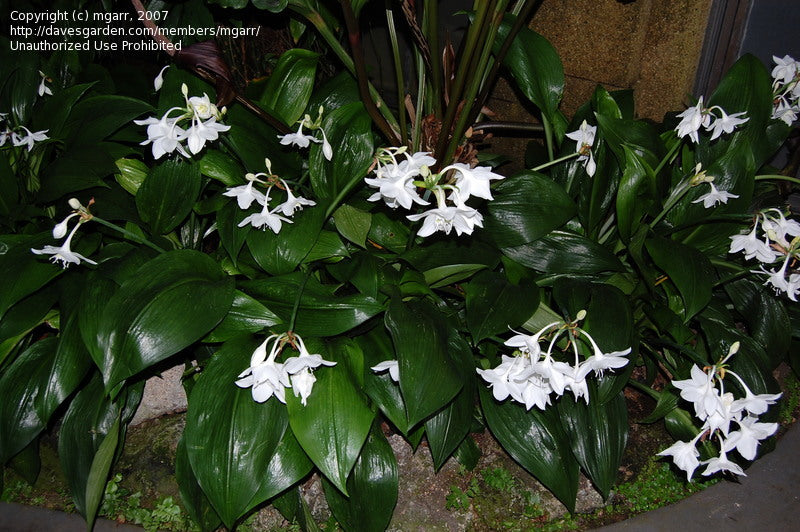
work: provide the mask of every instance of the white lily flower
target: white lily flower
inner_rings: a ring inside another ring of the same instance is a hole
[[[758,422],[758,417],[747,416],[742,420],[737,422],[739,426],[739,430],[734,431],[729,434],[723,445],[726,451],[736,449],[742,457],[748,460],[754,460],[757,454],[757,448],[761,440],[763,440],[773,435],[778,430],[778,423],[764,423]]]
[[[748,121],[750,118],[738,118],[746,114],[745,112],[740,112],[728,115],[720,107],[716,106],[714,108],[719,110],[722,116],[715,119],[708,127],[713,132],[709,140],[713,140],[719,137],[722,133],[729,134],[738,126]]]
[[[696,203],[703,202],[704,208],[712,208],[718,203],[726,204],[729,199],[734,199],[739,197],[738,195],[732,194],[726,191],[718,190],[713,183],[707,181],[706,183],[711,187],[710,191],[691,202]]]
[[[254,189],[255,176],[252,174],[248,174],[248,184],[229,188],[223,193],[224,196],[235,197],[239,208],[245,210],[249,208],[253,201],[257,201],[258,203],[263,205],[266,201],[266,196],[261,192]],[[251,175],[253,178],[249,179]]]
[[[41,142],[50,138],[45,134],[50,130],[43,130],[35,132],[32,132],[24,126],[18,126],[25,131],[27,134],[23,136],[15,132],[11,133],[12,144],[17,147],[25,145],[30,153],[35,142]]]
[[[161,69],[159,73],[154,79],[154,88],[157,93],[161,88],[163,84],[163,77],[164,73],[170,66],[171,65],[166,65]]]
[[[780,82],[784,84],[791,82],[797,74],[799,64],[790,55],[786,55],[782,58],[778,58],[776,55],[771,57],[776,64],[771,73],[772,78],[777,82]]]
[[[675,465],[679,468],[687,473],[687,481],[690,481],[693,474],[696,469],[700,464],[699,458],[700,454],[696,447],[697,441],[704,432],[703,430],[690,442],[677,441],[670,447],[658,453],[659,456],[671,456]]]
[[[295,145],[301,148],[307,148],[311,142],[319,143],[320,141],[312,135],[307,135],[303,133],[303,128],[305,121],[301,121],[297,132],[278,136],[281,145]]]
[[[746,476],[741,467],[728,459],[723,445],[720,456],[712,458],[706,461],[700,463],[708,467],[702,473],[703,476],[708,476],[721,471],[727,471],[739,475]]]
[[[39,76],[40,74],[41,79],[40,83],[38,87],[38,95],[41,97],[45,95],[53,95],[52,90],[48,87],[46,85],[47,76],[41,71],[39,71]]]
[[[65,270],[70,264],[79,264],[83,261],[93,265],[98,264],[91,260],[80,254],[71,250],[71,241],[81,224],[77,222],[67,238],[61,246],[46,245],[41,249],[31,249],[31,252],[38,255],[52,255],[50,260],[55,263],[60,263]]]
[[[462,204],[459,206],[448,206],[431,209],[420,214],[406,216],[411,221],[416,221],[424,219],[423,224],[417,234],[421,237],[427,237],[437,231],[439,231],[449,234],[454,228],[457,235],[465,234],[470,235],[474,230],[475,226],[482,227],[483,216],[475,209]]]
[[[680,389],[680,396],[685,400],[693,403],[696,415],[700,420],[705,420],[712,411],[716,410],[720,400],[717,390],[714,385],[714,381],[715,367],[707,373],[700,369],[697,365],[693,365],[690,371],[691,379],[674,381],[672,383],[676,388]]]
[[[756,223],[750,233],[731,236],[731,243],[729,253],[736,253],[740,251],[745,251],[745,260],[750,260],[754,258],[763,263],[772,263],[779,255],[775,250],[770,247],[768,239],[760,240],[757,236],[758,223]]]
[[[220,132],[224,132],[229,130],[231,126],[217,123],[216,118],[212,117],[203,122],[193,120],[193,124],[186,133],[187,143],[189,149],[192,154],[198,154],[203,148],[206,141],[213,141],[217,140]]]
[[[324,157],[329,161],[332,160],[333,155],[333,151],[331,146],[328,140],[324,130],[325,129],[319,128],[322,133],[323,138],[322,143],[322,149]]]
[[[210,101],[209,96],[204,92],[202,97],[195,96],[188,98],[188,109],[201,120],[207,120],[213,118],[220,118],[220,112],[216,105]]]
[[[441,174],[449,170],[455,170],[458,174],[455,184],[459,197],[465,202],[472,196],[478,197],[489,200],[493,199],[490,187],[490,181],[502,179],[505,177],[491,171],[491,167],[485,167],[477,166],[473,168],[466,164],[462,163],[455,163],[442,169]]]
[[[594,351],[594,354],[582,362],[576,376],[576,380],[581,380],[587,376],[590,371],[593,371],[599,375],[602,375],[604,370],[609,369],[616,369],[625,366],[630,361],[625,357],[631,353],[632,349],[628,348],[624,350],[607,353],[603,353],[592,337],[585,331],[581,329],[580,331],[589,341]]]
[[[287,194],[287,198],[285,202],[277,206],[275,210],[281,212],[286,216],[292,216],[296,210],[302,210],[304,206],[314,206],[317,204],[313,201],[300,196],[295,196],[286,182],[281,180],[285,188]]]
[[[790,126],[797,120],[800,109],[786,101],[786,98],[780,97],[777,104],[774,108],[771,116],[772,118],[781,120],[788,126]]]
[[[523,384],[514,379],[526,370],[524,358],[516,357],[509,357],[505,355],[501,355],[502,362],[497,367],[487,370],[477,368],[476,371],[489,385],[492,390],[494,398],[499,401],[503,401],[510,395],[519,398],[519,402],[523,402],[522,395]]]
[[[140,145],[152,144],[152,153],[154,158],[158,159],[165,155],[176,151],[185,157],[189,157],[189,155],[180,143],[186,139],[187,132],[177,124],[180,118],[169,118],[169,115],[176,110],[182,110],[178,107],[173,107],[166,112],[159,120],[153,117],[141,120],[133,120],[138,125],[148,125],[147,129],[148,139],[140,143]]]
[[[703,97],[701,96],[696,105],[688,108],[676,116],[682,119],[676,128],[677,133],[680,138],[687,136],[695,143],[699,142],[698,131],[701,127],[708,127],[711,117],[703,105]]]
[[[399,383],[399,364],[397,360],[388,360],[380,362],[376,365],[371,367],[370,369],[377,373],[380,373],[388,370],[390,378],[395,382]]]
[[[267,190],[262,210],[260,213],[251,214],[242,220],[237,226],[244,227],[249,223],[256,228],[261,228],[265,230],[268,226],[275,234],[279,233],[282,226],[282,222],[293,223],[290,219],[274,213],[277,209],[269,211],[269,193],[270,189]]]
[[[578,130],[566,134],[566,137],[576,141],[576,152],[581,154],[577,160],[583,162],[587,173],[591,178],[596,170],[596,164],[593,158],[592,148],[596,134],[596,126],[591,126],[584,120]]]
[[[285,370],[283,364],[275,362],[279,345],[279,335],[272,335],[256,348],[251,357],[250,367],[239,375],[235,384],[242,388],[252,387],[251,393],[254,400],[260,404],[266,401],[274,395],[280,402],[285,403],[285,388],[291,386],[289,375]],[[273,341],[272,348],[268,357],[266,351],[267,345]]]

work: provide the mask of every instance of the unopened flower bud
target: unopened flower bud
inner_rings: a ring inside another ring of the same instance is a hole
[[[82,206],[79,200],[75,198],[71,198],[67,201],[69,205],[72,209],[79,210]]]

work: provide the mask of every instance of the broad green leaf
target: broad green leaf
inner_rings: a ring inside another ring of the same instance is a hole
[[[186,440],[182,437],[178,444],[175,459],[175,477],[177,481],[183,505],[194,522],[204,532],[211,532],[218,529],[221,524],[221,520],[213,508],[208,498],[202,490],[199,485],[190,464],[186,447]]]
[[[574,511],[579,477],[579,468],[571,450],[569,440],[554,409],[543,411],[534,408],[526,411],[524,406],[509,400],[500,403],[494,399],[491,392],[484,386],[479,386],[481,403],[487,425],[509,455],[553,493],[570,511]]]
[[[713,279],[713,271],[710,261],[701,253],[692,247],[667,239],[654,237],[646,240],[646,247],[655,264],[668,275],[679,291],[684,302],[684,322],[688,320],[708,304],[711,298],[711,291]]]
[[[350,256],[346,246],[337,233],[332,231],[322,230],[312,248],[303,260],[304,263],[309,264],[320,260],[328,262],[337,262],[345,258]]]
[[[284,10],[288,4],[288,0],[251,0],[254,6],[259,9],[267,10],[273,13],[278,13]],[[239,0],[221,0],[220,3],[223,1],[231,2],[235,2]]]
[[[488,214],[485,221],[487,230],[500,248],[517,246],[533,242],[560,227],[576,214],[576,206],[559,184],[541,174],[530,171],[502,181],[496,186],[494,192],[495,199],[488,206]]]
[[[620,164],[624,164],[626,157],[624,151],[624,147],[628,148],[644,161],[650,168],[656,168],[664,151],[664,146],[654,126],[646,122],[638,120],[616,118],[597,113],[596,117],[599,131],[616,157]]]
[[[788,351],[791,343],[791,336],[786,332],[791,330],[791,323],[785,306],[780,300],[763,290],[762,286],[749,280],[742,279],[725,285],[726,292],[733,302],[735,307],[748,327],[751,336],[760,344],[775,366],[781,362]]]
[[[423,272],[425,282],[432,288],[437,288],[449,285],[468,278],[477,272],[487,268],[485,264],[451,264],[434,268]]]
[[[320,233],[324,219],[324,212],[321,207],[314,207],[302,211],[293,216],[291,224],[286,223],[282,227],[279,235],[266,228],[262,230],[251,230],[248,234],[246,240],[251,253],[258,264],[267,272],[273,275],[285,274],[293,271],[303,260],[313,247]]]
[[[400,221],[395,221],[390,219],[382,212],[373,213],[367,242],[373,247],[383,250],[384,248],[389,251],[396,253],[401,253],[406,250],[410,230],[407,224]]]
[[[375,298],[358,294],[337,296],[333,292],[334,288],[320,284],[314,277],[304,281],[304,275],[299,273],[273,277],[254,281],[245,281],[240,284],[240,289],[261,302],[287,324],[291,319],[295,303],[299,297],[294,330],[304,336],[335,336],[346,332],[382,311],[384,307]]]
[[[404,400],[398,383],[391,379],[388,371],[378,373],[370,369],[381,362],[395,359],[395,355],[391,340],[384,328],[376,328],[365,334],[355,339],[364,354],[365,364],[364,391],[383,414],[402,434],[408,435],[409,427]]]
[[[136,194],[136,204],[143,221],[149,224],[154,234],[166,234],[173,230],[187,217],[198,198],[202,184],[199,166],[195,163],[175,159],[166,161],[152,168],[150,172]]]
[[[624,172],[620,180],[616,201],[617,225],[621,237],[625,243],[629,241],[636,226],[647,212],[657,196],[655,177],[652,170],[642,158],[635,154],[626,144],[623,148],[625,156]]]
[[[118,183],[128,192],[135,195],[148,175],[148,167],[141,161],[137,159],[125,158],[121,158],[116,161],[118,172],[115,176]]]
[[[215,149],[207,149],[205,153],[199,162],[200,173],[211,178],[216,180],[229,187],[233,187],[242,184],[242,180],[245,174],[242,168],[234,158]]]
[[[348,240],[361,247],[366,247],[366,241],[370,228],[372,215],[366,212],[346,204],[344,204],[333,213],[333,218],[337,231]]]
[[[504,275],[492,272],[483,272],[474,277],[471,281],[464,286],[466,293],[466,315],[467,327],[476,344],[483,339],[521,325],[533,314],[539,303],[539,290],[535,283],[526,279],[521,280],[519,284],[511,284]]]
[[[316,197],[325,202],[343,197],[363,179],[372,161],[374,150],[374,142],[371,130],[372,122],[363,105],[359,102],[341,107],[326,114],[323,120],[322,126],[327,136],[327,141],[335,148],[331,162],[324,157],[321,144],[315,144],[310,148],[309,159],[309,170],[311,183]]]
[[[284,437],[288,424],[288,419],[284,405],[274,398],[262,404],[256,403],[251,396],[251,390],[235,386],[236,377],[249,366],[250,357],[257,343],[249,339],[239,338],[228,342],[217,351],[195,384],[189,399],[184,436],[189,463],[198,483],[227,528],[231,528],[251,508],[290,486],[302,477],[294,478],[267,475],[270,462]]]
[[[85,507],[85,516],[88,529],[92,531],[104,493],[109,473],[113,464],[116,451],[119,443],[121,431],[119,413],[114,423],[102,440],[92,461],[87,478],[86,484]]]
[[[88,344],[89,349],[95,351],[93,358],[103,360],[102,370],[108,391],[121,381],[176,353],[199,339],[220,322],[229,310],[233,299],[233,279],[224,275],[217,264],[208,256],[192,250],[179,250],[161,254],[138,269],[135,275],[124,283],[110,299],[97,325],[95,342]]]
[[[558,412],[576,459],[598,489],[604,499],[608,498],[610,491],[614,485],[627,440],[628,432],[627,406],[623,395],[619,392],[614,399],[603,404],[593,396],[588,404],[569,397],[562,397],[558,404]]]
[[[325,476],[344,494],[348,495],[346,483],[368,434],[374,416],[356,382],[357,376],[353,375],[343,342],[327,344],[306,337],[305,342],[310,352],[321,354],[325,360],[336,362],[335,367],[321,366],[314,371],[315,380],[313,390],[305,405],[301,404],[301,399],[287,392],[286,399],[291,429],[304,451]]]
[[[323,479],[323,486],[327,502],[339,525],[347,531],[382,532],[388,527],[398,496],[398,481],[399,475],[397,462],[392,449],[378,424],[374,424],[347,481],[347,491],[350,497],[346,497],[330,483]]]
[[[110,143],[98,142],[90,145],[79,145],[68,150],[44,168],[41,173],[41,188],[38,193],[38,200],[44,202],[53,201],[69,193],[100,186],[107,186],[104,182],[104,178],[117,172],[116,158],[110,153]]]
[[[41,249],[48,244],[53,245],[52,234],[44,233],[36,236],[20,235],[0,235],[0,276],[3,280],[0,290],[0,319],[12,305],[35,292],[61,273],[63,269],[48,263],[45,259],[32,253],[31,248]]]
[[[283,53],[277,62],[267,82],[260,101],[268,111],[279,118],[288,125],[292,125],[302,117],[314,87],[315,77],[319,53],[299,48],[293,48]],[[317,113],[313,108],[312,113]]]
[[[230,130],[225,133],[225,137],[243,164],[245,171],[256,173],[265,171],[265,158],[269,158],[272,164],[272,169],[276,174],[289,176],[301,174],[301,157],[297,150],[288,150],[279,143],[278,132],[259,118],[241,106],[236,105],[229,109],[226,118],[226,124],[231,126]],[[166,87],[160,92],[164,93]]]
[[[239,253],[246,240],[247,236],[251,230],[250,223],[242,227],[237,226],[249,213],[239,208],[236,201],[230,201],[217,211],[217,230],[222,244],[235,266],[237,264]]]
[[[41,290],[13,305],[0,321],[0,368],[4,361],[20,340],[34,328],[45,320],[48,312],[55,302],[57,294],[49,290]]]
[[[19,199],[19,193],[18,180],[9,163],[8,158],[5,152],[0,152],[0,216],[9,223],[11,222],[11,216]]]
[[[76,103],[95,83],[95,82],[72,86],[56,92],[45,99],[41,108],[36,114],[33,131],[47,129],[49,138],[64,139],[64,125],[69,115],[72,111]]]
[[[563,231],[553,231],[549,235],[531,243],[502,249],[503,253],[513,260],[525,266],[544,273],[561,274],[573,273],[590,274],[608,271],[623,271],[624,267],[613,253],[607,248],[583,236]]]
[[[91,468],[98,450],[115,423],[120,418],[123,431],[134,414],[142,397],[144,385],[143,381],[136,385],[124,387],[114,403],[110,402],[103,392],[103,384],[99,374],[96,373],[89,383],[77,393],[66,412],[59,433],[58,452],[61,466],[71,491],[76,510],[83,515],[87,515],[88,507],[86,499],[88,482]]]
[[[106,138],[121,127],[129,124],[134,119],[147,112],[152,111],[152,107],[143,101],[125,96],[113,95],[99,95],[82,99],[72,109],[65,128],[71,133],[66,137],[66,147],[68,151],[79,145],[91,145]]]
[[[236,336],[246,333],[255,333],[266,329],[281,322],[281,319],[261,303],[241,291],[235,290],[233,300],[229,311],[218,325],[204,338],[204,342],[224,342]]]
[[[404,302],[394,297],[385,316],[385,324],[392,337],[399,365],[400,387],[405,403],[410,427],[413,427],[446,405],[463,386],[459,374],[448,354],[448,329],[443,317],[431,304],[421,300]]]

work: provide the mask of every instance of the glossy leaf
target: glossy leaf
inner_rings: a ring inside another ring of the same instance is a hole
[[[151,111],[152,107],[143,101],[125,96],[113,95],[98,95],[82,99],[71,110],[66,127],[74,133],[67,137],[66,147],[69,151],[78,145],[89,145],[104,139],[123,126],[130,124],[132,120],[147,112]]]
[[[570,443],[554,410],[541,411],[536,408],[526,411],[524,406],[509,400],[502,402],[496,401],[486,386],[479,386],[480,398],[486,422],[492,433],[498,440],[509,455],[553,493],[570,511],[574,511],[578,484],[579,468],[571,450]]]
[[[237,226],[249,213],[238,208],[236,201],[230,201],[217,211],[217,229],[221,243],[227,252],[234,264],[237,264],[239,253],[242,248],[251,229],[249,224],[243,227]]]
[[[788,351],[791,343],[791,336],[786,332],[791,330],[791,323],[786,309],[780,300],[765,291],[762,286],[751,281],[742,279],[725,285],[726,291],[743,320],[748,326],[752,338],[759,343],[775,366],[781,362]]]
[[[366,247],[366,240],[369,233],[371,223],[372,215],[366,212],[346,204],[340,207],[334,212],[333,217],[336,229],[343,237],[357,245],[362,247]]]
[[[11,306],[36,291],[58,275],[62,273],[62,269],[31,253],[31,248],[41,249],[48,244],[52,245],[52,235],[48,233],[35,236],[0,235],[0,277],[3,281],[0,291],[0,319]]]
[[[448,335],[447,326],[443,318],[432,305],[422,300],[403,302],[394,297],[385,316],[385,324],[392,337],[399,365],[400,387],[405,403],[410,427],[414,426],[447,404],[463,386],[458,372],[448,354]]]
[[[519,284],[511,284],[504,275],[492,272],[483,272],[471,280],[464,288],[466,292],[466,314],[467,326],[476,344],[483,339],[506,331],[510,328],[517,327],[526,321],[535,311],[539,303],[539,290],[535,283],[526,279],[521,280]]]
[[[118,172],[115,176],[117,182],[129,193],[135,195],[148,175],[148,167],[141,161],[137,159],[121,158],[116,161]]]
[[[331,200],[343,197],[364,177],[371,163],[374,152],[374,142],[371,130],[372,122],[363,105],[359,102],[341,107],[326,114],[323,120],[322,126],[329,142],[334,148],[333,159],[329,161],[323,156],[321,144],[315,144],[310,148],[309,159],[309,170],[315,195],[321,200]]]
[[[221,526],[221,520],[214,510],[208,498],[202,490],[199,485],[190,464],[186,447],[185,438],[181,438],[177,447],[175,461],[175,477],[177,481],[183,505],[192,519],[200,528],[204,532],[212,532]]]
[[[194,163],[188,163],[175,159],[166,161],[152,168],[150,172],[136,194],[136,204],[143,221],[149,224],[154,234],[164,234],[173,230],[187,217],[198,198],[201,186],[201,179],[199,166]]]
[[[327,502],[339,525],[347,531],[384,531],[389,525],[398,496],[398,481],[399,475],[397,462],[392,449],[378,424],[374,424],[349,477],[347,481],[347,491],[350,497],[345,497],[329,482],[323,479],[323,486]]]
[[[287,391],[286,398],[291,429],[301,446],[319,469],[339,490],[348,495],[346,482],[369,432],[374,416],[356,382],[357,377],[352,373],[347,356],[348,350],[343,349],[343,343],[326,345],[320,341],[304,338],[306,345],[311,353],[319,353],[327,360],[337,363],[334,367],[321,366],[314,373],[316,381],[305,406],[300,399]]]
[[[502,250],[505,255],[522,265],[544,273],[562,274],[571,273],[589,274],[607,271],[623,271],[624,267],[613,253],[608,249],[592,240],[576,234],[560,231],[553,231],[549,235],[529,244],[506,248]]]
[[[96,341],[87,343],[95,359],[103,360],[102,370],[108,391],[123,380],[178,352],[203,336],[223,319],[230,308],[233,297],[233,280],[225,275],[209,256],[190,250],[179,250],[161,254],[138,269],[135,275],[123,284],[110,299],[96,326]]]
[[[623,148],[625,159],[624,173],[620,179],[616,200],[617,226],[623,241],[629,241],[635,228],[657,197],[655,177],[652,170],[642,158],[635,154],[626,144]]]
[[[85,516],[88,529],[92,529],[103,497],[109,473],[113,464],[121,433],[120,420],[119,415],[98,447],[91,464],[86,482],[85,509]]]
[[[211,178],[216,180],[229,187],[233,187],[241,184],[245,173],[241,166],[235,159],[216,149],[207,149],[199,162],[200,173]]]
[[[581,400],[576,401],[571,397],[563,397],[558,404],[558,413],[576,459],[598,489],[603,498],[607,498],[615,482],[627,440],[628,432],[627,406],[623,395],[619,392],[614,399],[603,404],[593,396],[588,405]]]
[[[266,85],[260,101],[269,111],[288,125],[292,125],[302,117],[314,86],[318,58],[320,54],[300,48],[293,48],[283,53],[275,65]],[[316,114],[316,109],[310,112]]]
[[[251,229],[247,236],[247,245],[256,262],[267,272],[274,275],[286,274],[294,270],[303,260],[313,247],[322,228],[324,212],[320,206],[301,211],[292,217],[293,223],[285,223],[282,227],[280,233],[276,234],[268,229]]]
[[[357,337],[356,341],[363,352],[365,363],[364,391],[383,414],[402,434],[408,435],[409,427],[404,400],[398,383],[391,379],[388,371],[377,373],[370,368],[388,360],[395,360],[395,353],[388,333],[382,328],[376,328],[364,335]]]
[[[646,240],[646,248],[656,265],[668,275],[680,293],[685,305],[684,321],[687,321],[704,307],[711,298],[711,290],[713,279],[713,270],[709,260],[696,249],[668,239],[654,237]]]
[[[203,341],[210,342],[224,342],[236,336],[247,333],[257,333],[281,322],[280,318],[261,303],[236,289],[230,309],[218,326],[214,328]]]
[[[502,248],[518,246],[536,241],[561,226],[576,214],[576,206],[559,184],[541,174],[529,171],[502,181],[494,189],[495,199],[489,203],[485,226],[498,246]]]

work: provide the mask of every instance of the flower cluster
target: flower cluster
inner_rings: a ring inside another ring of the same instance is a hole
[[[50,260],[55,263],[60,263],[65,270],[71,264],[80,264],[81,260],[93,265],[98,264],[78,253],[71,250],[71,242],[75,234],[80,226],[92,218],[87,208],[82,205],[76,198],[70,198],[69,203],[70,207],[75,210],[54,227],[52,231],[54,239],[63,238],[67,233],[69,221],[74,217],[78,217],[77,221],[61,246],[46,245],[41,249],[31,249],[31,252],[38,255],[51,255]]]
[[[297,123],[299,128],[296,132],[278,136],[281,145],[289,146],[294,145],[301,148],[308,148],[312,142],[317,144],[321,143],[324,157],[329,161],[333,158],[333,151],[324,130],[321,126],[324,108],[320,105],[317,119],[312,121],[310,115],[306,114]],[[303,132],[303,127],[313,130],[319,130],[322,135],[322,139],[317,139],[314,135],[310,135]]]
[[[280,402],[285,403],[285,389],[291,388],[295,396],[301,398],[301,403],[305,406],[316,381],[313,370],[321,366],[333,366],[337,363],[324,360],[321,355],[309,353],[301,337],[291,332],[271,335],[255,349],[251,357],[250,366],[237,377],[236,385],[242,388],[251,388],[252,398],[259,403],[263,403],[274,395]],[[275,360],[287,344],[299,353],[299,356],[290,357],[281,363]]]
[[[4,146],[9,139],[11,144],[16,147],[26,146],[29,153],[33,148],[35,143],[50,139],[47,135],[48,130],[44,130],[32,132],[24,126],[20,126],[12,127],[8,121],[8,113],[0,113],[0,125],[4,126],[0,130],[0,147]]]
[[[265,163],[269,173],[246,174],[247,184],[227,189],[222,195],[236,198],[239,209],[248,210],[254,201],[262,206],[261,212],[250,214],[237,225],[243,227],[249,224],[256,228],[266,229],[268,227],[276,234],[280,232],[283,223],[292,223],[291,217],[297,210],[301,210],[306,206],[314,206],[316,202],[299,196],[295,196],[287,183],[272,173],[270,160],[266,158]],[[276,187],[285,191],[287,197],[285,201],[270,209],[270,192]],[[255,182],[267,186],[266,194],[254,188]]]
[[[771,208],[757,214],[752,230],[746,234],[733,235],[729,253],[744,252],[746,260],[755,259],[764,264],[770,264],[774,262],[780,257],[785,257],[781,268],[768,270],[762,265],[759,270],[753,270],[752,273],[767,275],[765,284],[772,286],[776,293],[786,293],[790,300],[797,301],[797,297],[800,292],[800,274],[789,272],[788,266],[797,257],[800,247],[800,223],[791,219],[787,219],[779,209]],[[759,236],[759,224],[761,232]]]
[[[780,119],[790,126],[797,118],[800,107],[800,64],[789,55],[785,55],[782,59],[773,55],[773,60],[776,64],[771,73],[773,80],[772,86],[773,92],[773,111],[772,118]]]
[[[588,405],[589,393],[586,377],[592,372],[601,375],[606,370],[619,369],[630,361],[625,357],[631,352],[631,348],[604,354],[591,335],[576,324],[585,317],[585,311],[580,311],[575,322],[553,322],[532,335],[518,333],[505,342],[507,346],[517,348],[513,356],[502,355],[502,363],[492,370],[476,369],[492,389],[494,398],[500,401],[510,397],[530,410],[534,405],[543,410],[550,404],[550,394],[563,395],[568,389],[577,399],[582,397]],[[553,350],[561,334],[566,334],[574,352],[574,364],[555,360]],[[593,354],[581,360],[578,343],[588,344]],[[547,349],[543,351],[540,343],[544,341],[542,337],[552,333]]]
[[[472,233],[476,227],[483,227],[483,217],[477,209],[467,206],[466,202],[472,197],[493,200],[489,182],[504,178],[487,167],[477,166],[473,168],[463,163],[450,164],[434,175],[429,168],[436,164],[436,159],[426,152],[408,153],[406,147],[380,149],[376,159],[373,178],[365,178],[365,183],[379,191],[368,197],[369,201],[383,200],[392,210],[401,207],[410,211],[414,204],[427,206],[431,204],[417,192],[419,188],[432,192],[436,200],[436,206],[419,214],[406,215],[410,221],[423,221],[422,226],[417,234],[422,238],[439,231],[449,234],[453,229],[459,235]]]
[[[205,92],[202,97],[196,96],[188,97],[188,86],[182,84],[182,92],[186,103],[184,107],[174,107],[170,109],[159,119],[152,117],[142,120],[133,120],[138,125],[147,125],[148,139],[139,144],[144,145],[151,144],[153,157],[158,159],[165,155],[176,151],[185,157],[190,157],[200,152],[207,141],[216,141],[220,132],[228,131],[230,126],[219,123],[226,111],[224,107],[220,110],[210,100]],[[189,128],[185,129],[180,124],[187,121],[191,122]],[[181,113],[170,117],[176,110]]]
[[[689,183],[692,188],[701,184],[706,183],[710,186],[710,191],[702,195],[691,203],[703,203],[704,209],[713,208],[719,203],[727,204],[728,199],[734,199],[740,196],[728,192],[724,190],[719,190],[713,183],[714,177],[706,174],[706,171],[702,170],[702,166],[699,162],[695,168],[695,173]]]
[[[780,398],[782,394],[754,394],[738,375],[723,365],[739,348],[739,342],[735,342],[731,347],[727,356],[717,364],[703,370],[696,365],[691,368],[690,379],[673,381],[673,385],[680,390],[680,397],[693,404],[696,417],[704,423],[698,434],[689,442],[679,441],[658,454],[662,456],[671,456],[676,466],[686,472],[689,481],[697,467],[705,464],[704,477],[722,471],[727,471],[740,475],[745,475],[741,467],[727,457],[727,453],[735,449],[744,459],[753,460],[756,456],[759,442],[775,433],[778,427],[777,423],[763,423],[758,421],[758,417]],[[719,455],[704,461],[699,460],[700,453],[696,446],[702,437],[709,439],[715,435],[719,443]],[[732,393],[724,391],[723,378],[730,374],[739,382],[745,393],[744,398],[735,399]],[[733,422],[737,430],[730,430]]]
[[[596,134],[596,126],[591,126],[584,120],[578,130],[566,134],[566,137],[576,141],[576,153],[580,154],[577,160],[583,163],[587,174],[591,177],[595,174],[596,166],[591,148],[593,146]]]
[[[682,119],[676,128],[677,133],[680,138],[687,136],[695,143],[699,142],[698,132],[701,127],[712,132],[710,139],[714,140],[724,133],[729,134],[738,126],[746,122],[750,118],[741,118],[746,112],[739,112],[728,115],[720,106],[704,107],[702,95],[696,105],[689,108],[676,116]]]

